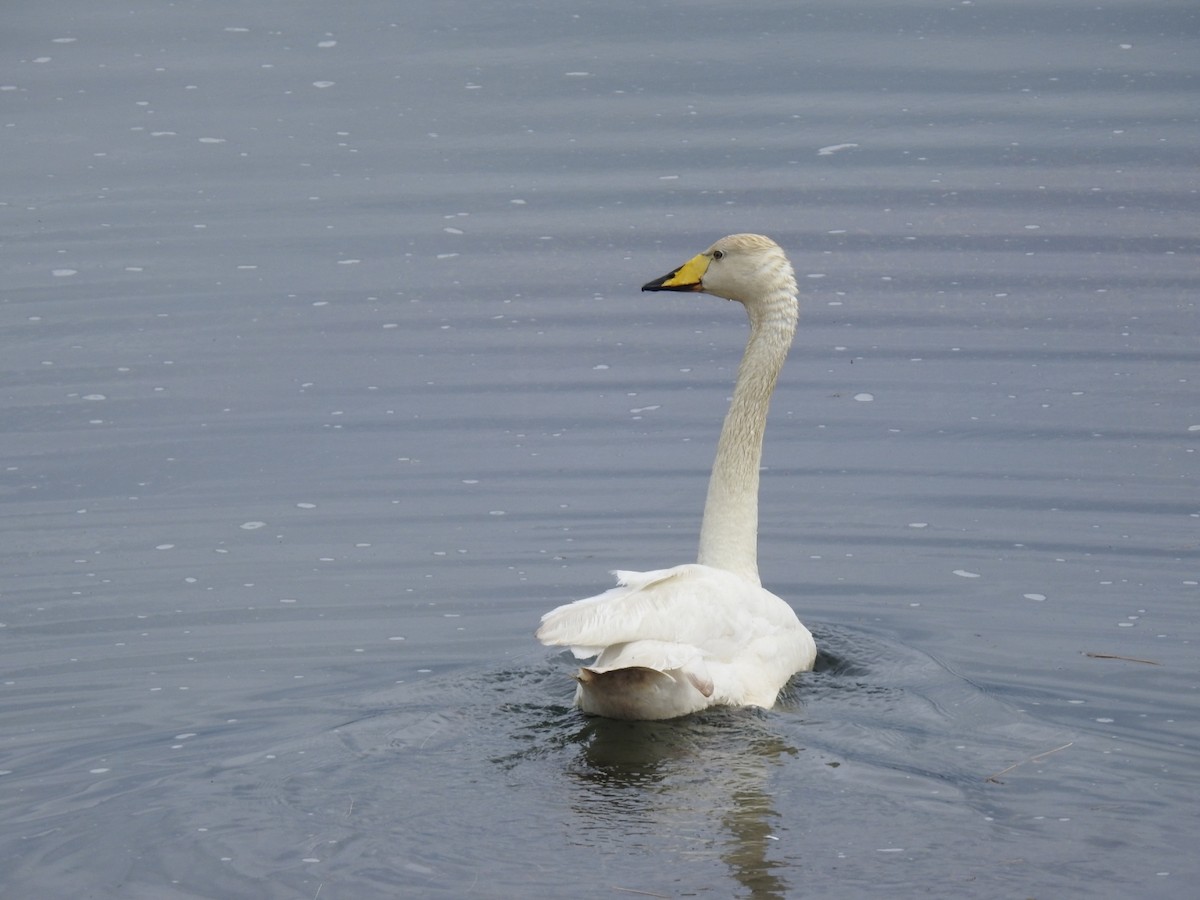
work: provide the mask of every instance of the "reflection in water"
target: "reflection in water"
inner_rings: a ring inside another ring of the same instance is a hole
[[[560,896],[566,883],[581,897],[722,895],[761,898],[862,895],[899,861],[890,848],[906,848],[905,865],[925,859],[938,878],[975,878],[980,863],[976,852],[997,837],[997,816],[1019,823],[1028,811],[1021,796],[1010,804],[980,776],[1057,743],[924,655],[850,630],[824,628],[818,635],[824,650],[815,670],[795,680],[774,710],[713,710],[677,721],[637,723],[587,718],[570,706],[572,661],[461,674],[393,687],[361,699],[360,715],[334,729],[228,756],[217,767],[208,763],[198,796],[219,799],[220,830],[205,824],[212,857],[237,859],[245,877],[286,884],[296,897],[318,892],[309,870],[289,865],[298,847],[350,896]],[[178,833],[195,824],[185,801],[169,824]],[[914,824],[926,823],[915,850],[908,841]],[[239,858],[242,846],[260,846],[253,858]],[[971,862],[945,865],[957,853]]]
[[[773,710],[722,709],[667,722],[623,722],[587,717],[570,707],[572,660],[458,675],[395,687],[369,698],[370,714],[337,729],[338,751],[322,754],[306,742],[299,753],[273,747],[271,757],[296,761],[296,776],[251,791],[257,799],[296,789],[296,831],[312,834],[314,806],[335,811],[328,827],[350,848],[352,835],[382,836],[388,857],[422,867],[422,888],[473,883],[480,872],[526,896],[534,869],[553,897],[563,881],[562,859],[584,859],[571,876],[592,885],[591,897],[625,893],[653,896],[691,895],[701,888],[745,897],[780,898],[808,892],[844,860],[860,884],[871,884],[897,848],[944,858],[951,848],[976,848],[994,837],[998,798],[980,777],[1055,740],[922,653],[851,630],[825,627],[817,633],[822,652],[813,671],[792,681]],[[913,821],[936,822],[915,851],[907,846]],[[237,764],[258,769],[262,753]],[[847,805],[872,814],[847,819]],[[471,839],[450,845],[443,838],[464,833]],[[342,814],[353,797],[353,817]]]
[[[757,710],[715,710],[700,716],[662,722],[622,722],[603,719],[588,719],[573,737],[578,750],[572,773],[581,790],[571,805],[580,818],[579,832],[591,843],[660,852],[665,841],[684,861],[716,855],[729,867],[732,876],[757,898],[785,897],[788,886],[781,866],[768,858],[773,836],[772,820],[778,818],[768,786],[769,776],[782,757],[795,755],[797,750],[771,729],[767,715]],[[654,836],[654,844],[639,844],[639,835]]]
[[[532,763],[566,777],[566,787],[555,787],[571,816],[567,821],[572,845],[590,848],[631,872],[639,870],[632,859],[672,856],[662,860],[663,875],[677,877],[679,886],[694,889],[697,878],[710,878],[713,862],[725,868],[750,898],[779,898],[794,894],[800,864],[797,835],[785,830],[801,816],[794,805],[802,782],[827,793],[829,768],[840,754],[800,753],[799,734],[813,724],[813,708],[827,698],[843,711],[888,708],[906,724],[921,720],[926,707],[905,688],[919,674],[945,675],[926,658],[873,642],[863,636],[824,629],[820,635],[822,650],[813,671],[797,678],[786,686],[775,709],[715,709],[680,719],[655,722],[629,722],[587,717],[569,707],[570,686],[563,667],[494,674],[488,682],[507,699],[496,709],[521,749],[492,759],[507,771]],[[545,702],[548,691],[563,702]]]

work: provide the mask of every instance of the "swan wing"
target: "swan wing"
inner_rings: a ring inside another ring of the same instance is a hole
[[[725,659],[759,637],[781,628],[790,629],[799,624],[793,611],[782,600],[733,573],[696,563],[648,572],[616,572],[620,585],[601,594],[556,608],[544,616],[536,637],[546,645],[570,647],[581,659],[616,645],[656,642],[684,647],[699,657]],[[681,667],[654,665],[657,669]]]

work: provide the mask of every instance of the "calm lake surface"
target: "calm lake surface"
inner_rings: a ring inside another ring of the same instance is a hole
[[[1200,318],[1200,10],[1188,2],[601,3],[64,2],[8,9],[0,51],[0,328],[0,895],[16,898],[737,897],[1192,897],[1200,872]],[[637,287],[732,231],[766,232],[789,251],[802,286],[802,326],[773,403],[764,461],[760,561],[764,581],[814,630],[822,656],[771,711],[731,710],[654,725],[591,720],[570,709],[572,664],[531,637],[543,611],[610,586],[610,568],[651,569],[692,561],[714,443],[747,330],[740,308],[708,296],[641,295]]]

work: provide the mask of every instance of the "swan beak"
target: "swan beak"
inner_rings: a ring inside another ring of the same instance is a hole
[[[698,254],[679,268],[642,286],[641,291],[681,291],[698,292],[703,290],[702,280],[710,261],[710,257],[704,254]]]

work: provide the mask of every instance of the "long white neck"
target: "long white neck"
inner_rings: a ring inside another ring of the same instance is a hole
[[[734,572],[760,585],[757,563],[759,473],[769,401],[794,336],[798,314],[794,283],[790,277],[769,295],[746,304],[752,329],[740,364],[732,399],[719,439],[704,511],[697,562]]]

